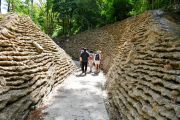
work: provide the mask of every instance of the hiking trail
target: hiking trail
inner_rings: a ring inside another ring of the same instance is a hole
[[[105,96],[106,98],[106,92],[102,90],[106,79],[103,73],[104,72],[101,72],[97,75],[93,73],[87,73],[86,76],[80,75],[81,71],[76,71],[76,72],[65,79],[63,83],[56,86],[53,90],[43,102],[43,106],[46,106],[42,111],[43,116],[41,117],[45,120],[109,120],[105,106],[104,101]]]

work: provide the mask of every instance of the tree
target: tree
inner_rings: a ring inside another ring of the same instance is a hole
[[[130,11],[132,11],[132,1],[134,0],[100,0],[102,8],[102,11],[101,9],[103,16],[105,16],[107,23],[111,23],[122,20],[130,16]]]
[[[24,5],[25,6],[26,6],[28,11],[27,12],[26,14],[30,15],[31,11],[30,13],[31,9],[30,4],[30,0],[25,0]]]
[[[7,12],[10,12],[10,8],[11,2],[10,0],[7,0],[8,5]]]
[[[8,12],[16,12],[17,8],[20,6],[21,6],[22,1],[20,0],[6,0],[7,4],[7,8],[8,6],[7,11]]]
[[[141,13],[147,10],[156,9],[166,9],[169,5],[177,3],[178,0],[46,0],[46,2],[43,2],[43,0],[39,0],[37,1],[41,4],[37,4],[34,0],[7,0],[8,12],[16,12],[20,14],[24,14],[30,16],[35,23],[45,32],[50,36],[62,36],[66,37],[87,30],[96,28],[107,24],[117,22],[115,21],[120,21],[130,16],[136,15]]]
[[[72,20],[73,14],[74,12],[72,11],[76,10],[76,6],[77,8],[75,0],[53,0],[52,12],[58,13],[57,15],[59,20],[58,20],[59,22],[62,26],[62,32],[65,37],[66,37],[67,34],[68,36],[71,34]]]
[[[1,12],[1,0],[0,1],[0,14]]]
[[[34,0],[31,0],[31,18],[33,18],[33,14],[34,10],[33,8]]]

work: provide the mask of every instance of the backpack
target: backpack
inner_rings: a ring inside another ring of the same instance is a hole
[[[95,60],[100,60],[100,55],[98,54],[95,55]]]

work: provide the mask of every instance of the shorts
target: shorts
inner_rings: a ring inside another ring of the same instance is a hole
[[[93,66],[93,61],[91,60],[90,59],[89,64],[90,67]]]
[[[98,64],[100,64],[100,61],[95,61],[95,65]]]

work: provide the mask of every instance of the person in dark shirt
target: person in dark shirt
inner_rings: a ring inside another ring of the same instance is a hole
[[[82,73],[85,73],[86,76],[87,67],[89,55],[84,47],[84,51],[85,52],[81,53],[80,58],[81,64],[82,62],[81,69],[82,69]]]
[[[80,51],[79,58],[84,51],[84,48],[81,48]],[[82,61],[80,59],[80,67],[82,67]]]

